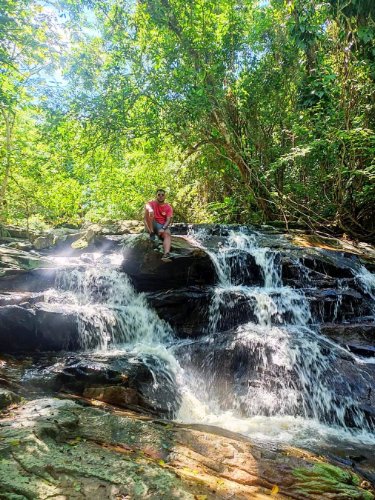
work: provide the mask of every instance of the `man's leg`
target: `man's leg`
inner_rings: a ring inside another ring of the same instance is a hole
[[[169,231],[170,230],[166,230],[161,233],[159,233],[160,235],[163,239],[163,244],[164,254],[168,254],[170,252],[171,246],[171,235]]]

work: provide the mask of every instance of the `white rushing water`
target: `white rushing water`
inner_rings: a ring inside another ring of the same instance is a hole
[[[182,422],[198,422],[218,426],[264,440],[269,439],[304,446],[313,446],[340,442],[344,447],[354,443],[365,445],[375,444],[375,437],[351,396],[349,386],[346,395],[338,400],[331,377],[336,377],[340,384],[340,375],[331,370],[337,356],[343,349],[332,342],[320,336],[318,330],[312,328],[309,304],[302,291],[283,286],[277,252],[267,248],[257,246],[256,236],[239,233],[231,233],[224,244],[209,252],[220,280],[214,290],[210,307],[210,320],[207,335],[207,356],[198,366],[191,360],[193,356],[186,349],[180,363],[185,367],[184,396],[178,417]],[[209,345],[220,341],[220,337],[214,335],[228,309],[234,313],[241,303],[251,309],[252,319],[238,327],[218,356],[209,354]],[[243,270],[243,279],[247,277],[250,255],[261,270],[263,285],[247,286],[239,284],[238,269]],[[229,353],[236,354],[237,363],[241,365],[230,380],[224,370]],[[359,278],[368,292],[373,290],[373,275],[363,268]],[[346,428],[345,414],[349,410],[359,430]],[[203,246],[206,235],[198,235],[194,238]],[[341,303],[336,303],[334,313],[335,318]],[[347,357],[356,358],[345,351]],[[221,378],[220,371],[226,376]]]
[[[357,282],[361,285],[366,293],[370,295],[370,296],[373,300],[373,312],[375,315],[375,274],[373,274],[369,271],[363,266],[361,266],[358,273],[357,272],[356,278]]]
[[[50,290],[46,294],[47,301],[53,304],[60,303],[68,306],[76,314],[78,325],[79,341],[83,349],[95,349],[105,351],[125,345],[129,348],[141,345],[141,349],[148,350],[152,349],[157,345],[163,345],[171,339],[172,333],[171,327],[157,316],[156,312],[149,308],[143,294],[136,293],[127,276],[118,270],[118,265],[122,259],[121,254],[114,254],[110,257],[95,254],[89,262],[84,262],[78,267],[61,269],[58,274],[55,288]]]
[[[68,305],[76,314],[82,347],[115,356],[125,351],[158,358],[171,373],[182,395],[182,403],[176,419],[182,422],[215,425],[256,438],[305,446],[340,443],[344,446],[375,444],[375,439],[360,411],[351,411],[358,430],[348,429],[345,424],[345,412],[357,404],[351,398],[350,389],[338,402],[330,377],[340,377],[331,370],[341,348],[321,336],[312,325],[309,303],[302,291],[283,285],[277,251],[257,246],[257,236],[232,232],[222,245],[209,252],[220,280],[212,292],[208,325],[205,337],[196,341],[173,341],[173,331],[148,305],[144,295],[135,292],[127,276],[119,270],[121,255],[104,256],[97,254],[85,255],[71,266],[62,260],[56,287],[47,293],[49,303]],[[370,295],[375,291],[373,275],[363,268],[356,279]],[[255,285],[248,284],[250,260],[259,271],[260,282]],[[239,326],[232,326],[240,305],[240,313],[248,318],[245,322],[238,321]],[[229,335],[218,333],[225,322],[231,323]],[[194,346],[199,344],[202,349],[196,361],[193,354]],[[228,371],[230,360],[233,355],[237,365]],[[203,244],[204,238],[197,234],[195,238]],[[356,357],[345,351],[355,361]],[[158,383],[156,373],[154,383]]]

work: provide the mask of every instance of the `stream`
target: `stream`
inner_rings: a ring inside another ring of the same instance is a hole
[[[304,288],[296,288],[283,284],[279,251],[258,244],[256,235],[234,230],[216,245],[206,246],[207,234],[202,231],[190,234],[190,239],[208,253],[215,267],[218,279],[212,288],[208,314],[209,319],[203,335],[197,338],[177,338],[172,327],[149,306],[147,294],[135,292],[130,280],[120,269],[122,254],[87,253],[78,258],[53,256],[54,263],[60,266],[55,286],[45,293],[47,302],[55,306],[68,304],[77,316],[80,344],[85,351],[100,356],[117,358],[125,353],[131,358],[142,359],[152,372],[155,394],[165,380],[174,386],[178,402],[177,409],[171,409],[171,418],[184,423],[215,426],[245,435],[256,441],[274,444],[280,443],[344,457],[355,456],[373,460],[375,440],[374,424],[357,400],[356,388],[350,384],[339,369],[343,359],[360,378],[362,368],[375,364],[375,357],[364,357],[351,352],[321,333],[321,311],[312,309],[309,297],[315,290],[309,274],[304,271]],[[375,294],[375,275],[354,261],[352,271],[357,287],[374,300]],[[247,262],[251,257],[260,272],[256,280],[250,278]],[[331,315],[334,322],[340,313],[340,299],[334,304]],[[339,395],[337,387],[343,388]],[[341,287],[347,286],[343,280]]]

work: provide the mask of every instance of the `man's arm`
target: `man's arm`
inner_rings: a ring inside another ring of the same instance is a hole
[[[150,234],[150,235],[153,234],[153,226],[154,212],[153,207],[148,203],[146,203],[145,208],[145,212],[144,221],[146,229]]]
[[[152,206],[148,203],[146,203],[145,208],[145,209],[148,213],[151,218],[153,218],[154,214],[154,211]]]
[[[171,217],[167,217],[165,222],[162,228],[162,229],[166,230],[164,229],[167,229],[170,223],[171,219]]]

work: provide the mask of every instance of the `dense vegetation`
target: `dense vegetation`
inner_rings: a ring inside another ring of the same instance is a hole
[[[371,0],[142,0],[0,0],[0,197],[2,222],[48,224],[122,218],[140,218],[144,201],[152,196],[156,187],[165,187],[176,210],[175,220],[231,222],[264,222],[281,221],[334,231],[369,240],[374,237],[375,117],[374,89],[375,71],[375,3]]]

